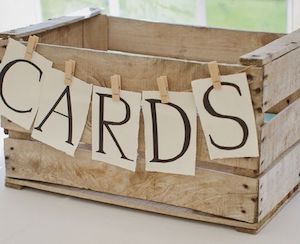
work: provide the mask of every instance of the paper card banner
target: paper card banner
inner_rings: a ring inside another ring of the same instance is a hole
[[[94,86],[93,92],[92,113],[92,159],[101,161],[133,171],[135,171],[136,167],[138,144],[139,123],[141,106],[141,94],[139,93],[124,91],[121,90],[120,95],[120,101],[112,101],[112,89]]]
[[[195,109],[193,94],[188,92],[169,92],[170,102],[165,104],[161,103],[159,91],[143,91],[143,98],[142,107],[145,126],[146,163],[146,170],[151,171],[189,175],[195,175],[196,153],[196,125],[196,107]]]
[[[0,113],[8,119],[28,130],[30,129],[32,125],[37,112],[39,101],[42,82],[45,72],[52,67],[52,62],[35,52],[34,52],[31,60],[29,61],[24,59],[26,50],[26,47],[17,41],[10,38],[5,53],[0,66]]]
[[[238,74],[221,76],[221,89],[213,89],[212,82],[210,78],[191,81],[196,105],[206,140],[210,157],[212,159],[239,157],[256,157],[259,155],[258,148],[257,134],[255,120],[247,78],[245,73]]]
[[[41,99],[32,134],[33,138],[51,146],[68,154],[73,156],[81,138],[85,125],[90,103],[92,90],[92,86],[74,77],[70,86],[66,86],[64,83],[65,73],[55,69],[51,69],[45,73],[41,95]]]

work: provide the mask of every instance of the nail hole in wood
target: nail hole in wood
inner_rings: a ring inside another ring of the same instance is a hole
[[[14,147],[10,147],[10,150],[14,150]]]
[[[261,88],[256,88],[256,90],[255,90],[258,95],[261,91]]]
[[[258,201],[257,200],[257,199],[253,197],[253,198],[250,199],[254,202]]]
[[[11,171],[15,171],[15,167],[10,168],[13,170]]]
[[[262,166],[264,164],[264,160],[262,160],[261,163]]]
[[[250,74],[245,75],[247,76],[247,80],[250,81],[254,80],[253,79],[253,76]]]
[[[260,198],[261,203],[263,200],[263,198]]]
[[[245,211],[244,209],[240,211],[244,214],[246,213],[246,210]]]
[[[286,100],[287,104],[290,104],[290,100],[288,99]]]
[[[247,189],[249,188],[247,184],[243,184],[243,186],[246,190]]]
[[[5,160],[8,160],[9,158],[9,156],[5,156]]]
[[[260,113],[262,113],[262,108],[257,108],[257,112]]]

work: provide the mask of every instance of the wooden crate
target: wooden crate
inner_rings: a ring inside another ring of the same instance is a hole
[[[143,210],[174,216],[231,226],[243,231],[255,233],[297,192],[300,176],[300,30],[287,35],[197,27],[140,21],[102,15],[98,9],[90,9],[90,15],[54,19],[44,23],[3,33],[2,38],[9,36],[25,41],[30,34],[37,34],[43,44],[38,45],[37,51],[54,62],[54,68],[64,70],[64,61],[68,59],[76,60],[76,77],[96,85],[105,86],[111,75],[118,72],[122,77],[122,88],[129,91],[156,90],[156,77],[167,74],[169,81],[169,89],[175,91],[191,91],[191,80],[208,77],[207,61],[218,60],[222,75],[246,71],[250,87],[259,139],[260,157],[210,160],[202,129],[198,120],[197,145],[197,163],[196,176],[186,176],[160,173],[146,172],[144,161],[144,147],[143,117],[140,126],[137,170],[135,173],[101,162],[91,160],[91,112],[88,119],[80,144],[74,158],[32,139],[29,132],[2,117],[2,125],[10,137],[5,139],[6,185],[17,188],[27,187]],[[269,122],[264,121],[265,113],[272,113],[276,116]],[[4,55],[5,45],[0,46],[0,58]]]

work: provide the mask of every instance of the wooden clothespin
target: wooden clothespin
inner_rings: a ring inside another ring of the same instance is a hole
[[[39,37],[34,35],[32,36],[30,36],[28,40],[27,46],[25,54],[25,59],[27,60],[31,60],[32,58],[33,53],[36,49],[38,43]]]
[[[112,100],[115,101],[119,101],[120,99],[121,82],[121,78],[120,75],[112,75],[110,79],[111,83],[112,95]]]
[[[162,104],[163,103],[168,103],[170,99],[169,100],[168,87],[168,83],[167,76],[161,76],[157,78],[157,82],[158,88],[160,92],[160,96]]]
[[[65,79],[64,81],[65,85],[70,86],[72,82],[72,78],[73,78],[75,72],[75,68],[76,62],[73,60],[67,60],[69,61],[65,61]]]
[[[220,74],[217,62],[215,61],[213,61],[208,63],[208,67],[211,78],[213,85],[214,88],[216,89],[220,89],[221,87],[221,83]]]

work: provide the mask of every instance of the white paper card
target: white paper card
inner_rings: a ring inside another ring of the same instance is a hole
[[[34,128],[32,134],[33,138],[51,146],[68,154],[73,156],[76,149],[80,141],[86,122],[91,98],[92,89],[92,85],[73,77],[71,85],[69,87],[64,84],[64,73],[55,69],[51,69],[46,73],[45,73],[41,96],[40,104],[37,116],[34,124]]]
[[[142,108],[143,112],[145,128],[146,160],[146,171],[152,171],[170,173],[188,175],[195,175],[196,153],[196,136],[197,132],[196,117],[197,117],[193,94],[188,92],[169,92],[170,103],[166,104],[162,104],[160,101],[160,95],[158,91],[143,91],[143,97]]]
[[[135,171],[136,167],[138,144],[139,123],[141,106],[141,94],[133,92],[125,91],[121,90],[120,95],[120,101],[113,101],[111,97],[112,93],[111,89],[102,87],[94,86],[93,92],[92,117],[92,159],[101,161],[133,171]]]
[[[47,71],[52,67],[52,62],[35,52],[33,54],[32,59],[28,61],[24,59],[25,55],[26,47],[17,41],[10,38],[2,61],[0,65],[0,80],[2,92],[0,99],[0,113],[8,119],[28,130],[30,129],[32,125],[37,112],[39,101],[43,77]]]
[[[222,85],[221,89],[213,89],[212,82],[210,78],[191,81],[196,104],[202,127],[203,128],[210,156],[210,159],[242,157],[256,157],[259,155],[258,148],[257,134],[254,114],[251,97],[245,72],[231,75],[221,76]]]

